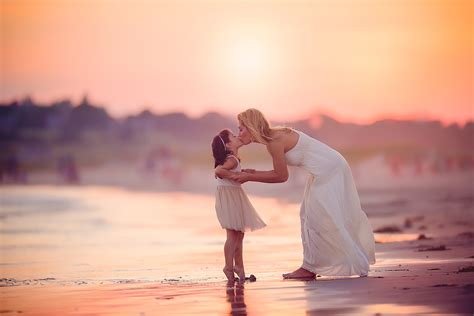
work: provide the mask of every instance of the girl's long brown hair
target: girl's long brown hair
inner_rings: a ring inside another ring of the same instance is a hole
[[[211,144],[213,156],[214,158],[214,168],[215,168],[219,165],[225,164],[224,163],[227,156],[227,155],[232,154],[231,153],[224,144],[226,144],[230,141],[229,138],[230,130],[228,129],[224,129],[219,132],[213,139]]]

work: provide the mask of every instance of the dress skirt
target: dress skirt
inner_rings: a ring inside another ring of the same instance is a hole
[[[302,267],[314,273],[329,276],[346,276],[357,275],[364,276],[368,274],[370,264],[375,264],[374,247],[374,238],[371,226],[365,213],[361,209],[359,199],[349,166],[344,162],[341,167],[319,181],[312,175],[309,176],[300,212],[301,224],[301,235],[303,243],[304,259]]]
[[[222,228],[234,230],[243,232],[256,230],[265,227],[266,225],[260,217],[251,203],[241,186],[230,186],[218,185],[216,191],[216,202],[215,204],[216,214]]]

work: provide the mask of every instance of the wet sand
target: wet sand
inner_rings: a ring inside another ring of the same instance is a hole
[[[312,281],[298,281],[282,280],[281,275],[298,267],[302,258],[299,234],[299,204],[250,195],[251,200],[268,225],[266,229],[246,234],[244,252],[247,274],[253,273],[258,280],[229,288],[221,271],[223,264],[222,248],[225,234],[218,226],[213,207],[214,200],[211,195],[176,192],[143,192],[97,186],[33,186],[17,187],[1,187],[1,248],[0,313],[7,315],[20,314],[31,315],[212,315],[235,314],[264,315],[324,315],[347,314],[361,315],[420,314],[472,314],[474,310],[474,242],[472,200],[468,192],[426,191],[408,192],[362,193],[361,198],[374,230],[384,231],[384,227],[396,226],[400,231],[392,233],[376,233],[376,264],[372,265],[367,278],[338,278],[320,277]]]
[[[38,281],[31,285],[20,285],[1,288],[2,304],[2,313],[8,314],[55,315],[95,315],[99,314],[136,315],[156,315],[160,314],[173,315],[193,314],[202,315],[220,315],[245,312],[250,315],[291,315],[380,314],[384,315],[397,314],[471,314],[473,309],[474,283],[463,273],[457,273],[459,267],[469,265],[469,260],[441,260],[432,257],[430,263],[422,263],[418,261],[405,261],[400,265],[376,265],[368,278],[340,279],[319,278],[314,281],[284,281],[275,276],[266,276],[252,283],[227,287],[224,281],[209,281],[191,282],[184,280],[141,281],[87,282]]]

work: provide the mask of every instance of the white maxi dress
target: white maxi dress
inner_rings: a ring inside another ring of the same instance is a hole
[[[304,168],[309,174],[300,211],[301,227],[301,234],[304,259],[301,267],[316,274],[330,276],[350,276],[354,275],[367,276],[369,269],[369,264],[375,264],[375,245],[373,231],[365,213],[361,208],[358,194],[349,165],[341,154],[327,145],[311,137],[300,131],[294,130],[300,135],[297,144],[285,154],[288,165]]]

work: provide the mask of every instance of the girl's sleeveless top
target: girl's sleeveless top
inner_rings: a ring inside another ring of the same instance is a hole
[[[220,186],[241,186],[241,184],[240,183],[229,179],[223,178],[224,179],[218,178],[216,178],[217,185]],[[241,171],[241,167],[239,159],[236,156],[232,155],[228,155],[227,158],[231,157],[237,161],[237,166],[234,168],[229,171],[235,172],[239,172]]]

